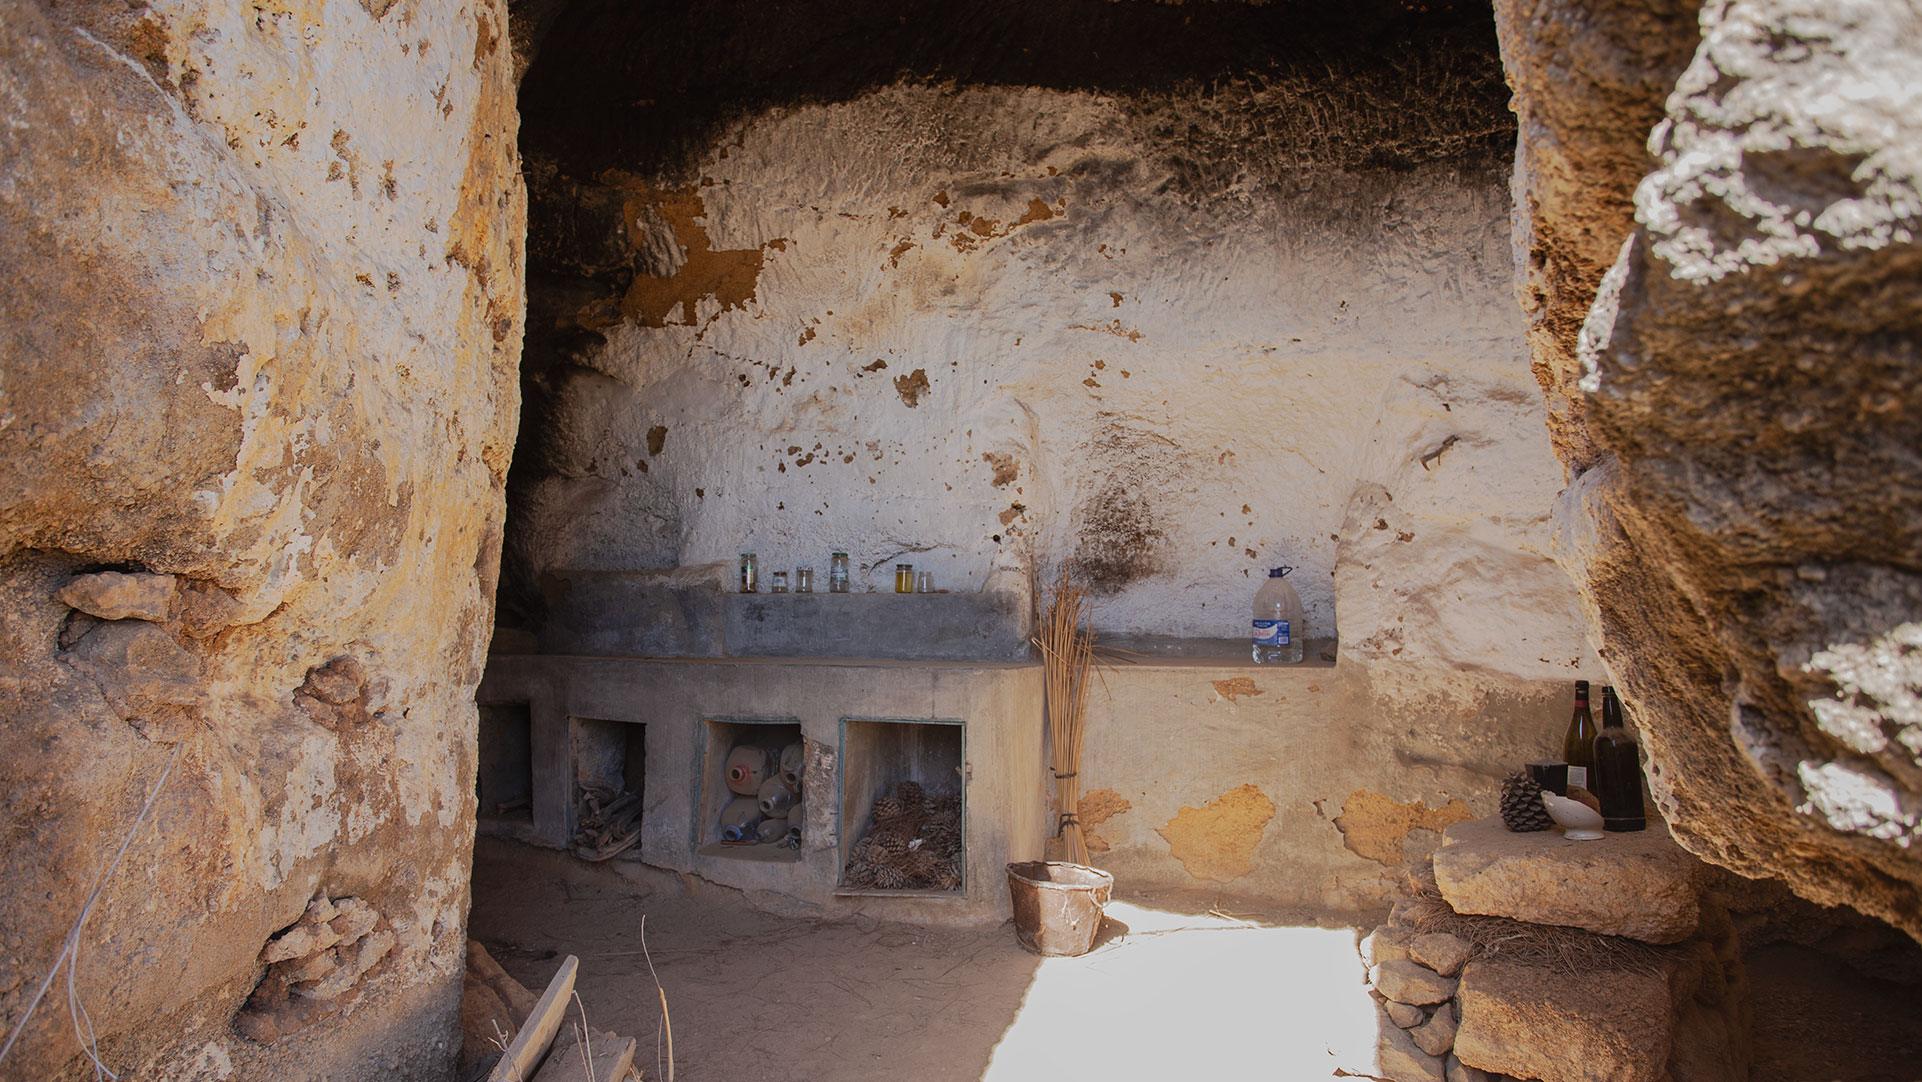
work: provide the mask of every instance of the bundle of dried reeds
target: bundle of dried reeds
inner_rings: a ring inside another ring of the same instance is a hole
[[[1064,563],[1051,586],[1034,642],[1043,657],[1046,703],[1052,749],[1058,831],[1070,862],[1087,864],[1088,852],[1077,816],[1079,796],[1078,774],[1085,732],[1086,702],[1094,648],[1093,634],[1087,625],[1091,605],[1086,593],[1074,582],[1069,568]]]

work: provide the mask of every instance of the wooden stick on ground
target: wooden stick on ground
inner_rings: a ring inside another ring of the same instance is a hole
[[[572,993],[579,965],[577,956],[568,955],[531,1013],[488,1076],[487,1082],[527,1082],[561,1026],[567,1002]]]

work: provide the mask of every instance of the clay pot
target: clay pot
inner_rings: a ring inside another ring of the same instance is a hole
[[[801,791],[805,757],[805,748],[803,743],[797,742],[785,746],[781,751],[779,757],[779,776],[784,785],[792,792],[798,793]]]
[[[723,810],[721,817],[721,831],[723,840],[733,842],[752,840],[757,837],[759,824],[765,818],[756,799],[744,796],[731,801]]]
[[[758,796],[760,812],[770,818],[786,818],[790,809],[795,802],[795,794],[791,791],[777,778],[770,778],[761,786]]]
[[[771,775],[773,766],[769,749],[756,745],[741,745],[730,751],[726,761],[724,774],[727,786],[731,792],[744,796],[756,796]]]

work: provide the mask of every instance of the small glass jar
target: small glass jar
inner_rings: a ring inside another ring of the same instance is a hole
[[[829,592],[843,594],[850,592],[849,553],[837,551],[832,553],[831,558]]]
[[[905,563],[895,564],[895,593],[913,593],[915,589],[915,580],[912,565]]]
[[[809,567],[797,567],[795,571],[795,592],[806,594],[813,592],[813,569]]]
[[[776,571],[771,574],[771,593],[788,593],[788,575],[786,571]]]
[[[923,594],[935,593],[932,572],[924,570],[918,573],[916,580],[915,592]]]
[[[758,573],[756,557],[754,553],[741,553],[739,571],[741,593],[756,593],[758,588]]]

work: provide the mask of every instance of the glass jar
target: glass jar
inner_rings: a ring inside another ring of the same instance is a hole
[[[847,552],[832,552],[831,558],[829,592],[844,594],[850,592],[849,557]]]
[[[786,571],[776,571],[771,574],[771,593],[788,593],[788,575]]]
[[[923,594],[930,594],[935,592],[932,573],[924,570],[917,574],[915,592]]]
[[[758,586],[758,573],[755,553],[741,553],[739,571],[741,593],[756,593]]]
[[[915,589],[915,579],[912,564],[900,563],[895,566],[895,593],[913,593]]]
[[[795,593],[813,593],[813,569],[809,567],[797,567],[795,571]]]

